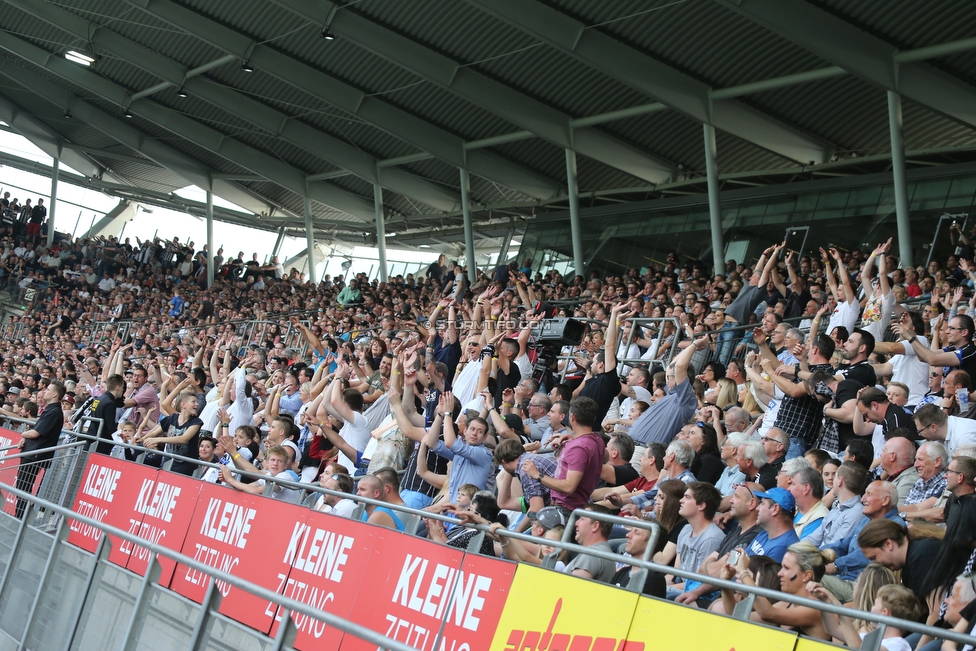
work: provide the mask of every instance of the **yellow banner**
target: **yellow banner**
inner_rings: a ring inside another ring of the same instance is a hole
[[[517,568],[514,580],[491,646],[491,651],[566,651],[570,648],[593,651],[622,651],[639,596],[632,592],[521,563]],[[626,651],[640,651],[641,644],[626,644]]]
[[[784,630],[754,623],[742,621],[696,609],[646,597],[640,597],[627,640],[653,642],[654,649],[693,649],[697,651],[742,651],[746,649],[761,649],[765,651],[793,651],[797,636]]]

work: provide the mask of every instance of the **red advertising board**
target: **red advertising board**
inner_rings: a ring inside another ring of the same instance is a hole
[[[306,522],[296,522],[283,561],[291,566],[288,576],[280,575],[278,579],[284,582],[278,593],[349,620],[351,616],[373,548],[374,537],[381,531],[378,527],[315,511],[310,511]],[[300,651],[334,651],[338,649],[342,633],[300,613],[292,613],[298,632],[293,646]],[[279,609],[270,635],[275,635],[282,616]],[[276,607],[269,603],[268,608],[272,610]]]
[[[17,472],[19,465],[20,457],[6,458],[21,451],[17,448],[0,451],[0,483],[15,486]],[[23,439],[20,433],[0,427],[0,448],[7,448],[18,445]],[[11,515],[15,515],[17,498],[9,493],[4,493],[4,502],[3,511]]]
[[[203,483],[197,479],[166,471],[158,471],[152,479],[145,478],[140,486],[135,508],[137,516],[132,519],[129,531],[141,538],[175,551],[181,550]],[[147,571],[150,554],[149,549],[122,540],[120,550],[129,556],[126,568],[142,576]],[[161,566],[160,585],[167,585],[173,575],[176,562],[159,554],[158,559]],[[136,464],[127,465],[141,467]]]
[[[136,508],[143,486],[154,484],[158,473],[157,469],[123,461],[109,456],[93,453],[89,457],[72,510],[82,515],[127,531],[137,531],[143,515]],[[71,520],[68,542],[88,551],[94,552],[101,538],[101,531],[79,521]],[[128,552],[121,549],[121,540],[110,536],[113,548],[109,558],[111,562],[124,567],[128,560]]]
[[[512,564],[476,557],[465,563],[465,554],[459,549],[385,530],[378,535],[351,619],[355,622],[422,651],[432,651],[443,620],[448,617],[439,649],[457,650],[464,646],[473,651],[484,651],[488,649],[512,580]],[[351,635],[343,635],[341,651],[375,651],[376,647]]]
[[[273,591],[281,590],[284,584],[280,576],[288,576],[290,564],[285,561],[296,523],[305,523],[309,510],[298,506],[216,485],[205,484],[201,491],[181,550],[183,554],[219,570],[248,580]],[[269,633],[275,612],[266,601],[218,580],[217,586],[223,597],[220,609],[221,613],[257,630]],[[207,574],[178,563],[169,587],[178,593],[199,603],[201,603],[210,580]]]

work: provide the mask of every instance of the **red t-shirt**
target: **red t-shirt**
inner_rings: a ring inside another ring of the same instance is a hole
[[[657,479],[652,480],[648,480],[642,476],[641,476],[636,479],[626,484],[625,483],[625,488],[632,493],[645,492],[652,490],[656,484]]]

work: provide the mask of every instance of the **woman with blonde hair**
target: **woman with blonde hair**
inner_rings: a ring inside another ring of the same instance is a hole
[[[812,582],[819,582],[825,573],[826,565],[837,557],[831,549],[822,551],[810,543],[801,541],[790,546],[784,555],[779,574],[780,590],[787,594],[812,599],[816,598],[806,587]],[[792,630],[817,639],[829,640],[819,610],[782,601],[773,604],[769,599],[757,596],[754,605],[753,619]],[[729,580],[735,577],[744,585],[755,585],[755,577],[749,569],[749,559],[744,550],[739,549],[740,555],[735,567],[727,565],[722,568],[720,578]],[[735,605],[734,590],[722,589],[722,599],[727,612],[733,612]]]
[[[727,378],[722,378],[718,380],[715,398],[715,405],[720,409],[724,410],[729,407],[738,405],[738,387],[733,379]]]

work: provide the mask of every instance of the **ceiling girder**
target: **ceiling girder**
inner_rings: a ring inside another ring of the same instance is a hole
[[[199,76],[199,71],[211,69],[207,66],[189,70],[179,63],[77,15],[47,3],[24,0],[3,0],[9,4],[73,35],[88,42],[97,49],[111,52],[138,67],[161,78],[170,85],[183,88],[187,92],[263,129],[269,133],[348,171],[371,183],[384,183],[387,188],[445,212],[457,210],[460,200],[433,183],[402,170],[378,174],[376,158],[332,136],[288,116],[244,94]],[[146,97],[146,93],[135,93],[132,98]]]
[[[805,163],[828,161],[832,153],[832,148],[802,132],[736,100],[712,101],[709,96],[710,89],[707,85],[616,39],[536,0],[466,0],[471,4],[526,33],[567,53],[586,64],[702,123],[706,123],[789,159]]]
[[[674,177],[677,168],[674,163],[651,155],[596,129],[588,128],[574,130],[570,125],[571,117],[548,105],[400,34],[351,11],[340,11],[331,18],[330,29],[336,34],[385,59],[526,130],[564,149],[570,149],[652,183],[662,183]],[[320,21],[338,6],[327,0],[272,0],[277,4],[308,21]]]
[[[33,93],[63,110],[70,110],[75,118],[89,125],[123,145],[181,176],[189,183],[204,189],[211,187],[210,170],[200,162],[149,137],[121,119],[109,115],[78,98],[68,91],[55,85],[42,77],[7,59],[0,64],[0,74],[22,85],[25,93]],[[224,180],[212,179],[212,190],[215,195],[251,211],[257,215],[268,215],[274,211],[283,212],[297,218],[293,213],[273,204],[236,185]],[[316,217],[317,223],[349,227],[351,222],[333,220]],[[5,35],[0,31],[0,42]]]
[[[834,64],[847,70],[874,85],[901,95],[969,126],[976,126],[976,88],[926,63],[897,64],[898,52],[896,47],[859,29],[854,25],[803,0],[714,0],[720,5]]]
[[[307,195],[313,200],[350,215],[364,222],[374,219],[373,203],[355,194],[324,183],[306,183],[304,172],[200,123],[179,112],[160,105],[148,99],[141,99],[129,104],[129,92],[115,83],[61,57],[56,56],[8,33],[0,32],[0,47],[37,65],[119,106],[128,106],[131,111],[195,144],[221,156],[230,162],[243,167],[301,196]],[[202,187],[209,187],[209,180]]]
[[[357,116],[366,122],[456,167],[466,167],[470,172],[540,200],[545,200],[564,192],[564,186],[542,174],[489,151],[464,152],[462,139],[377,97],[370,96],[347,83],[265,44],[257,43],[245,35],[169,0],[125,0],[130,4],[226,52],[247,60],[254,66],[320,100]]]

